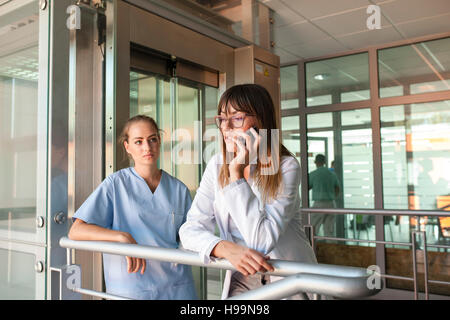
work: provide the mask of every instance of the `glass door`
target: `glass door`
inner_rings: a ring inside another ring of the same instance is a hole
[[[131,71],[130,76],[130,117],[140,114],[146,115],[155,119],[161,131],[162,147],[159,163],[160,168],[179,179],[187,185],[193,197],[198,186],[203,165],[202,160],[202,97],[204,93],[204,86],[192,82],[150,73],[146,73]]]
[[[144,71],[132,70],[130,74],[130,117],[140,114],[146,115],[155,119],[161,131],[162,143],[161,155],[159,161],[159,167],[180,180],[188,187],[193,199],[200,182],[202,173],[209,159],[218,149],[217,140],[217,129],[213,123],[212,119],[216,113],[218,98],[218,89],[192,81]],[[192,267],[199,299],[214,298],[220,298],[220,274],[204,268]],[[210,284],[212,292],[207,289],[206,272],[209,278],[213,277],[215,280]]]
[[[3,1],[0,5],[0,165],[0,299],[45,299],[46,210],[47,170],[47,106],[46,95],[39,95],[40,75],[45,74],[45,66],[39,66],[39,55],[47,49],[39,46],[40,33],[48,33],[41,26],[47,26],[44,17],[48,17],[44,12],[39,10],[38,1],[16,0],[18,1]]]

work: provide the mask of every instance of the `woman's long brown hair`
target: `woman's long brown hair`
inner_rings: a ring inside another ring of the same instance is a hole
[[[273,201],[279,192],[282,185],[282,175],[279,169],[282,156],[294,156],[286,147],[281,144],[281,140],[278,135],[278,146],[277,150],[272,150],[271,133],[273,129],[278,129],[275,117],[275,108],[271,96],[265,88],[256,84],[244,84],[234,86],[226,90],[219,100],[218,109],[218,116],[222,112],[226,112],[228,107],[231,106],[237,111],[256,116],[259,129],[266,129],[268,138],[267,149],[267,159],[271,162],[271,166],[276,166],[275,172],[268,173],[265,169],[268,162],[265,160],[263,164],[258,156],[255,170],[252,177],[255,181],[261,193],[264,203]],[[229,183],[229,169],[227,161],[225,140],[222,140],[222,147],[223,163],[219,171],[219,184],[222,188]]]

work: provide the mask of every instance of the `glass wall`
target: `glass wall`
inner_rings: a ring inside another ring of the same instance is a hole
[[[45,275],[36,273],[34,266],[40,260],[45,266],[45,249],[46,237],[45,226],[37,226],[37,217],[46,218],[46,161],[47,157],[46,142],[47,134],[46,129],[47,103],[39,103],[38,91],[39,71],[39,14],[38,1],[16,1],[3,3],[0,9],[0,162],[0,299],[41,299],[45,297]]]
[[[299,106],[298,89],[298,69],[297,65],[294,65],[281,68],[280,72],[281,102],[281,117],[282,139],[284,146],[294,154],[300,162],[300,132],[299,134],[300,124],[299,117],[297,111]],[[291,115],[293,111],[295,115]]]
[[[306,105],[309,107],[332,104],[337,104],[347,102],[367,100],[370,99],[368,53],[361,53],[352,55],[311,62],[305,64],[306,89]]]
[[[440,39],[380,50],[378,52],[379,82],[380,98],[440,91],[450,90],[450,38]]]
[[[450,170],[444,169],[450,167],[450,100],[417,104],[382,107],[380,111],[382,150],[384,203],[385,209],[434,210],[443,210],[445,206],[445,200],[450,194]]]
[[[370,109],[359,109],[346,111],[311,114],[307,116],[308,142],[308,186],[310,191],[309,206],[315,208],[350,208],[369,209],[374,207],[373,168],[371,118]],[[368,239],[375,240],[374,220],[367,216],[352,215],[340,216],[313,214],[312,219],[316,234],[332,237],[338,235],[350,238],[361,238],[363,230]]]
[[[282,133],[285,144],[298,151],[301,145],[292,139],[306,131],[307,153],[299,158],[307,164],[308,182],[302,188],[308,188],[309,202],[303,207],[329,209],[352,210],[346,214],[311,214],[311,224],[315,227],[316,253],[319,262],[364,267],[377,264],[385,265],[384,274],[409,278],[408,280],[386,278],[387,288],[414,290],[412,244],[414,231],[418,250],[416,254],[418,289],[424,292],[425,260],[428,268],[428,288],[430,293],[450,296],[450,283],[450,266],[448,259],[450,240],[450,217],[432,215],[435,211],[450,212],[450,138],[450,37],[377,50],[372,49],[365,52],[317,61],[304,61],[305,79],[305,92],[298,92],[297,64],[281,68],[282,108]],[[358,213],[358,209],[399,210],[398,215],[387,215],[378,220],[375,215]],[[369,70],[378,70],[379,91],[377,96],[370,96],[370,87],[377,84],[370,82]],[[417,217],[412,213],[416,210],[430,211],[430,215]],[[306,118],[306,130],[300,130],[302,115]],[[382,248],[385,256],[376,255]],[[404,210],[411,211],[410,215],[405,215]],[[423,94],[416,99],[414,94]],[[369,69],[369,59],[373,65]]]
[[[449,210],[450,204],[450,171],[446,169],[450,166],[450,100],[445,101],[382,107],[380,111],[384,207],[388,209],[419,210]],[[391,217],[385,217],[386,238],[396,242],[412,242],[411,231],[423,231],[422,237],[418,237],[419,247],[423,248],[425,235],[427,244],[428,256],[433,262],[429,264],[431,279],[445,281],[450,280],[450,272],[445,249],[432,246],[450,244],[450,226],[448,217],[427,216],[418,218],[399,215]],[[396,263],[400,261],[395,256],[410,256],[410,249],[405,246],[388,245],[386,250],[391,254],[387,256],[387,265],[391,274],[403,276],[412,276],[412,270]],[[401,288],[412,288],[412,284],[396,280],[388,282],[391,286]],[[437,285],[431,285],[432,291],[436,293],[449,294],[447,288]],[[424,263],[422,256],[421,263],[422,267]]]

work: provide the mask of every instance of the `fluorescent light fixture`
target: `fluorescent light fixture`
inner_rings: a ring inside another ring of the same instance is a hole
[[[315,80],[319,80],[319,81],[328,79],[330,76],[329,74],[325,73],[321,74],[316,74],[314,77]]]

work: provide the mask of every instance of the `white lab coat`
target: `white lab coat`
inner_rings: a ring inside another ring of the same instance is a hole
[[[301,220],[299,188],[300,180],[300,166],[295,158],[288,156],[283,156],[280,165],[283,182],[281,193],[273,202],[263,205],[261,200],[261,196],[254,181],[242,179],[233,182],[222,189],[218,182],[218,175],[222,162],[222,155],[218,154],[212,157],[207,166],[191,207],[187,215],[187,220],[181,227],[179,233],[182,246],[186,249],[198,252],[205,263],[211,261],[210,253],[217,243],[222,240],[227,240],[244,245],[267,255],[272,259],[278,259],[313,263],[317,263],[314,253],[304,232]],[[227,270],[221,299],[227,299],[232,272]],[[216,222],[220,233],[220,237],[215,235],[215,228]],[[272,277],[270,281],[276,281],[279,277]]]

